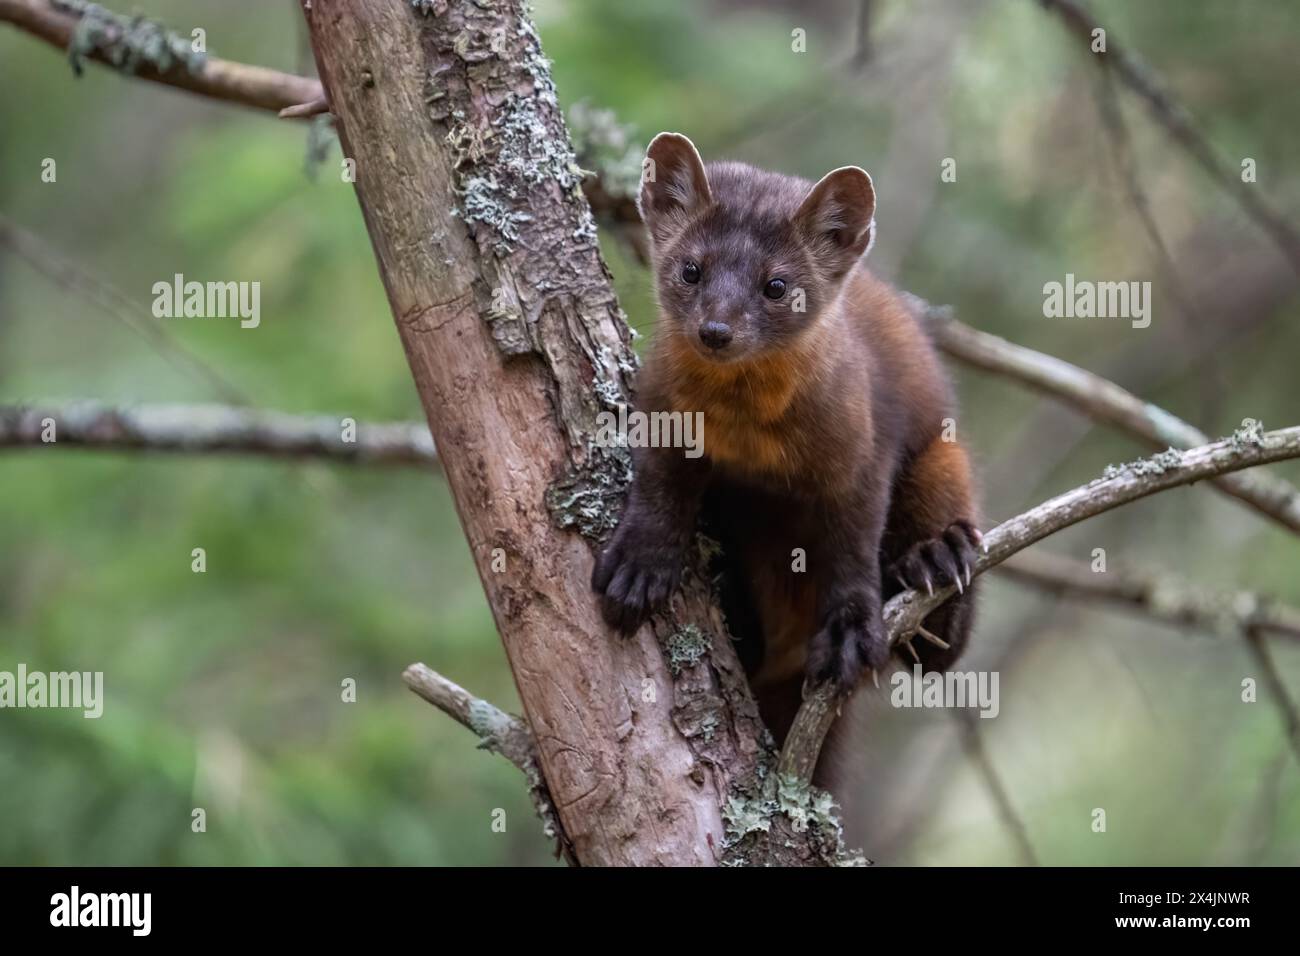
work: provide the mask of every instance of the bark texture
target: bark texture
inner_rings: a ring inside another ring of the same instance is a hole
[[[779,793],[761,723],[703,574],[691,574],[671,613],[625,641],[605,628],[589,587],[594,544],[615,526],[631,467],[626,451],[596,445],[596,415],[627,400],[636,364],[629,333],[596,243],[596,230],[536,31],[518,1],[302,0],[319,68],[346,156],[355,160],[357,193],[404,348],[538,748],[541,767],[568,845],[582,865],[705,865],[720,862],[822,862],[839,860],[838,828],[819,795],[801,788]]]

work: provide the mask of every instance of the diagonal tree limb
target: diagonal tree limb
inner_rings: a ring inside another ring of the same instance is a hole
[[[997,770],[987,749],[980,726],[980,718],[968,710],[960,709],[952,712],[958,726],[963,749],[990,797],[1005,828],[1010,833],[1022,866],[1039,866],[1040,862],[1029,838],[1027,829],[1016,809],[1005,784]]]
[[[1061,596],[1113,604],[1140,612],[1145,616],[1179,627],[1192,627],[1212,633],[1242,633],[1251,629],[1300,640],[1300,611],[1251,591],[1215,591],[1177,579],[1167,574],[1145,572],[1129,568],[1095,573],[1087,563],[1056,554],[1034,550],[1015,554],[999,567],[998,575]]]
[[[933,306],[913,297],[915,307],[923,314],[940,350],[964,363],[1012,379],[1035,390],[1061,400],[1089,417],[1134,435],[1155,448],[1173,447],[1186,449],[1206,444],[1210,438],[1198,429],[1161,408],[1144,401],[1113,382],[1063,360],[1020,346],[994,335],[973,328],[956,320],[950,308]],[[1210,479],[1218,489],[1241,500],[1293,532],[1300,533],[1300,490],[1276,475],[1232,473],[1214,476]]]
[[[998,569],[1000,574],[1058,595],[1112,603],[1138,610],[1152,619],[1179,627],[1192,627],[1212,633],[1241,635],[1263,676],[1269,698],[1279,712],[1288,746],[1300,761],[1300,713],[1273,659],[1265,637],[1269,634],[1300,639],[1300,611],[1248,591],[1214,593],[1174,579],[1167,575],[1138,572],[1132,570],[1093,572],[1089,564],[1051,553],[1024,552],[1014,555]]]
[[[1172,449],[1152,457],[1109,469],[1103,477],[1058,496],[1000,524],[984,536],[984,552],[970,571],[975,576],[1005,561],[1010,556],[1049,535],[1091,517],[1155,493],[1249,467],[1300,457],[1300,426],[1265,433],[1252,423],[1228,438],[1183,452]],[[777,772],[803,780],[811,779],[824,738],[844,698],[834,686],[825,683],[808,689],[782,751]],[[953,585],[927,595],[910,589],[892,598],[884,608],[885,625],[892,642],[896,644],[911,637],[929,613],[958,591]]]
[[[146,61],[135,63],[129,75],[216,100],[273,112],[282,118],[308,119],[329,111],[328,99],[318,79],[207,56],[193,70],[181,60],[164,68]],[[605,158],[578,149],[578,161],[593,174],[583,180],[583,190],[595,215],[615,228],[641,262],[647,261],[647,250],[635,202],[635,177],[629,186],[621,169],[607,168]],[[82,17],[47,0],[0,0],[0,23],[7,22],[56,47],[69,49]],[[85,53],[85,57],[113,67],[111,45],[113,38],[122,31],[109,27],[100,44]],[[582,118],[571,113],[569,122],[576,138],[582,133]],[[640,157],[638,153],[635,171],[639,177]]]
[[[132,57],[124,61],[123,44],[127,42],[127,32],[121,22],[127,20],[100,8],[99,30],[91,31],[79,27],[90,5],[46,0],[0,0],[0,22],[7,22],[52,45],[67,49],[79,38],[90,46],[83,54],[85,58],[111,66],[129,62],[132,75],[222,101],[261,109],[277,111],[322,99],[324,94],[319,81],[266,68],[210,57],[199,59],[157,59]]]
[[[162,321],[154,317],[148,306],[132,298],[107,281],[91,273],[19,225],[0,213],[0,250],[8,249],[61,289],[71,293],[117,321],[143,339],[162,357],[176,368],[199,376],[225,401],[238,405],[250,405],[249,397],[205,361],[176,339]]]
[[[529,785],[528,789],[535,808],[544,825],[544,833],[556,841],[556,854],[576,866],[578,862],[563,829],[538,764],[536,746],[531,730],[525,721],[474,695],[422,663],[413,663],[403,673],[403,680],[412,691],[480,737],[480,747],[503,756],[524,773]]]

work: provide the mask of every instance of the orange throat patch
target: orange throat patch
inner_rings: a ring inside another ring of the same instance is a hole
[[[822,375],[826,361],[806,345],[747,361],[727,364],[711,362],[699,355],[680,335],[672,335],[666,343],[663,357],[672,369],[670,399],[672,411],[687,413],[702,412],[704,417],[703,450],[711,461],[741,473],[788,477],[797,470],[801,462],[794,446],[799,431],[790,427],[789,418],[801,391]]]

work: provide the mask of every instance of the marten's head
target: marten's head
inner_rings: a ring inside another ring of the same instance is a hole
[[[836,301],[845,278],[871,243],[876,196],[867,172],[854,166],[837,168],[816,183],[731,162],[704,164],[691,141],[678,133],[660,133],[649,145],[639,195],[639,209],[648,228],[662,318],[659,334],[680,336],[707,360],[721,363],[748,362],[782,349],[807,334],[814,335],[817,322]]]

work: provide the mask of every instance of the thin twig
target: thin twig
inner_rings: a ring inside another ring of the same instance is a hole
[[[279,118],[304,118],[311,117],[329,112],[329,104],[323,95],[315,100],[287,107],[278,112]]]
[[[1005,827],[1011,836],[1022,865],[1039,866],[1039,861],[1028,836],[1027,828],[1015,808],[1008,791],[987,750],[980,727],[980,718],[969,710],[962,708],[953,711],[953,715],[959,726],[963,749],[989,794]]]
[[[1245,631],[1246,644],[1263,676],[1268,698],[1278,710],[1282,720],[1286,742],[1300,762],[1300,711],[1290,694],[1275,662],[1261,627],[1247,627]]]
[[[1113,31],[1106,29],[1106,52],[1091,53],[1094,30],[1103,29],[1084,4],[1075,0],[1038,0],[1044,8],[1055,12],[1095,59],[1099,67],[1111,69],[1125,85],[1145,102],[1153,119],[1199,164],[1220,187],[1233,196],[1242,208],[1275,242],[1295,271],[1300,272],[1300,236],[1287,217],[1270,207],[1254,184],[1243,182],[1239,174],[1221,158],[1213,146],[1196,127],[1190,113],[1165,87],[1153,70],[1133,52],[1116,42]]]
[[[577,866],[572,848],[564,834],[551,797],[540,771],[534,737],[525,721],[472,694],[422,663],[413,663],[403,673],[403,680],[412,691],[476,734],[480,739],[480,747],[503,756],[525,774],[535,809],[543,822],[546,834],[556,840],[556,855]]]
[[[89,272],[41,239],[0,214],[0,249],[8,249],[60,288],[75,295],[116,320],[146,341],[158,354],[175,367],[203,378],[222,400],[238,405],[250,404],[248,396],[205,361],[177,340],[147,306],[133,299],[110,283]]]
[[[1203,333],[1207,323],[1199,307],[1189,293],[1158,224],[1148,195],[1142,185],[1137,166],[1137,161],[1111,70],[1099,71],[1095,88],[1099,115],[1109,134],[1104,138],[1110,147],[1109,151],[1130,203],[1155,253],[1167,288],[1177,305],[1177,332],[1185,342]],[[1226,389],[1222,367],[1215,363],[1201,380],[1205,383],[1202,394],[1213,393],[1217,401]],[[1203,413],[1202,417],[1207,420],[1211,417]]]
[[[851,69],[858,70],[865,66],[872,56],[873,50],[872,33],[874,0],[858,0],[855,46],[849,65]]]

